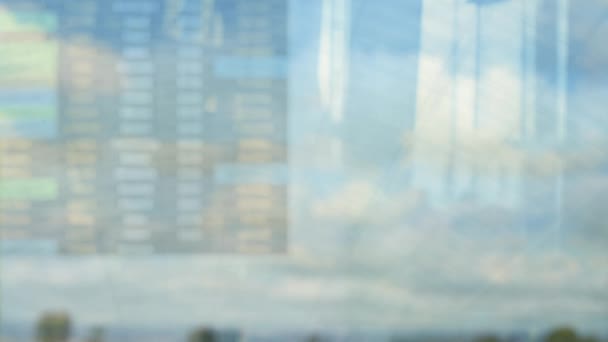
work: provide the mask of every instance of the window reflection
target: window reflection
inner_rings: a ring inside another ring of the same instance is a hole
[[[604,111],[607,92],[605,35],[607,4],[601,0],[374,0],[0,0],[0,115],[1,341],[26,341],[601,341],[608,338],[605,326],[606,234],[604,214],[608,127]]]

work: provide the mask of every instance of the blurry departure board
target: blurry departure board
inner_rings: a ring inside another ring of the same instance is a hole
[[[75,254],[116,253],[277,253],[285,251],[287,224],[287,0],[13,0],[0,0],[0,223],[3,248],[15,251]]]

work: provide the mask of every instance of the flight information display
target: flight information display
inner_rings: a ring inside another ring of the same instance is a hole
[[[18,1],[0,0],[0,226],[2,230],[2,247],[5,251],[77,254],[136,253],[281,253],[287,248],[287,0],[60,0]]]

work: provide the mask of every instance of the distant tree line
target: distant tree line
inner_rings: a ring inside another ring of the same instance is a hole
[[[40,317],[35,327],[36,342],[72,342],[73,332],[73,323],[69,315],[64,312],[47,312]],[[206,327],[199,327],[191,332],[186,338],[186,342],[238,342],[242,341],[240,333],[236,330],[219,330]],[[601,340],[592,336],[581,336],[572,327],[563,326],[552,330],[536,341],[541,342],[601,342]],[[106,338],[105,330],[101,327],[93,327],[82,342],[109,342]],[[525,339],[504,338],[498,335],[486,334],[473,339],[473,342],[513,342],[528,341]],[[317,334],[313,334],[305,340],[308,342],[331,342],[331,339],[324,338]],[[408,342],[413,340],[407,337],[396,337],[390,342]],[[417,340],[415,342],[431,342]]]
[[[564,326],[565,327],[559,327],[554,329],[548,333],[541,337],[540,341],[545,342],[600,342],[600,340],[594,337],[590,336],[580,336],[573,328]],[[502,338],[496,335],[485,335],[477,338],[474,342],[511,342],[512,340]]]
[[[36,342],[70,342],[73,334],[73,324],[69,314],[62,312],[47,312],[42,315],[37,322],[35,334],[36,334]],[[106,342],[105,331],[102,327],[93,327],[83,342]]]

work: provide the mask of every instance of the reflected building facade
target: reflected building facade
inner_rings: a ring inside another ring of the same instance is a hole
[[[533,83],[533,88],[529,88],[525,94],[531,105],[521,111],[526,119],[524,146],[527,158],[524,171],[524,181],[522,189],[524,222],[529,238],[538,246],[561,248],[562,244],[563,218],[563,202],[565,177],[564,152],[567,145],[570,128],[568,116],[568,85],[571,72],[568,66],[568,58],[570,50],[568,26],[570,25],[569,12],[569,1],[536,1],[532,10],[534,27],[532,43],[525,46],[530,50],[532,64],[528,66],[534,77],[526,80]]]
[[[557,246],[561,229],[564,180],[563,167],[560,154],[567,141],[572,119],[568,117],[569,53],[569,1],[463,1],[455,0],[449,9],[426,1],[423,28],[417,114],[414,143],[414,186],[426,191],[432,202],[439,206],[466,204],[480,208],[493,207],[517,213],[519,225],[530,235],[538,235],[540,244]],[[451,29],[438,31],[433,28],[449,26],[444,23],[451,23]]]
[[[440,6],[429,1],[425,2],[422,30],[421,62],[419,71],[417,115],[413,141],[414,147],[414,186],[427,192],[431,202],[440,206],[463,202],[479,203],[484,205],[515,209],[521,205],[521,177],[523,162],[518,146],[522,135],[523,118],[520,114],[523,101],[519,101],[523,87],[519,79],[520,70],[526,62],[523,58],[523,46],[528,44],[524,25],[513,22],[515,17],[521,20],[530,16],[519,2],[511,1],[480,2],[456,0],[450,2],[450,6]]]
[[[568,9],[568,81],[566,149],[570,159],[563,169],[563,222],[564,230],[562,239],[566,247],[580,247],[581,242],[588,244],[583,246],[584,250],[591,250],[595,244],[601,248],[605,243],[604,224],[606,217],[603,193],[606,193],[604,184],[608,171],[608,159],[606,155],[608,139],[608,118],[605,114],[605,109],[608,105],[608,50],[604,49],[603,39],[608,33],[608,23],[607,19],[608,5],[605,1],[592,0],[583,2],[570,1]]]
[[[2,2],[2,19],[13,23],[13,33],[1,36],[5,40],[16,34],[37,49],[35,64],[44,69],[35,80],[24,74],[5,80],[6,93],[0,99],[3,114],[3,168],[12,169],[22,162],[17,156],[44,164],[37,172],[52,173],[43,177],[19,171],[20,180],[11,180],[3,173],[2,227],[6,231],[10,222],[46,215],[38,225],[24,220],[18,230],[26,245],[41,239],[51,244],[50,250],[68,253],[140,253],[225,252],[276,253],[286,249],[287,136],[287,2],[282,0],[165,0],[109,1],[87,0],[74,3],[59,0],[20,2],[7,0]],[[16,193],[34,186],[44,193],[23,203],[23,214],[13,216]],[[14,102],[21,98],[41,102],[37,108],[16,108]],[[21,70],[16,59],[3,55],[0,60],[9,70]],[[51,207],[48,214],[34,214],[33,205],[45,204]],[[35,94],[13,94],[29,81]],[[44,158],[27,149],[34,145]]]
[[[53,249],[53,245],[41,241],[55,234],[54,228],[61,221],[56,201],[60,191],[57,179],[60,168],[61,157],[57,152],[57,138],[60,94],[56,72],[59,62],[57,55],[60,46],[53,38],[59,29],[57,19],[53,12],[44,7],[39,9],[26,2],[1,2],[0,7],[0,220],[3,239],[16,240],[29,237],[26,227],[38,227],[38,239],[29,244],[37,249]],[[20,248],[19,243],[9,244],[8,248]]]
[[[335,150],[343,166],[359,170],[378,169],[401,163],[404,153],[404,137],[413,127],[415,108],[417,67],[420,36],[421,1],[404,1],[385,0],[372,2],[353,0],[323,1],[319,65],[320,94],[323,108],[332,121],[338,139]]]
[[[329,152],[331,160],[337,160],[340,165],[343,161],[343,155],[344,143],[341,138],[339,132],[345,116],[345,106],[349,79],[350,43],[351,0],[323,0],[321,8],[321,25],[319,41],[318,74],[320,102],[322,110],[329,118],[331,129],[333,136],[329,140]]]

